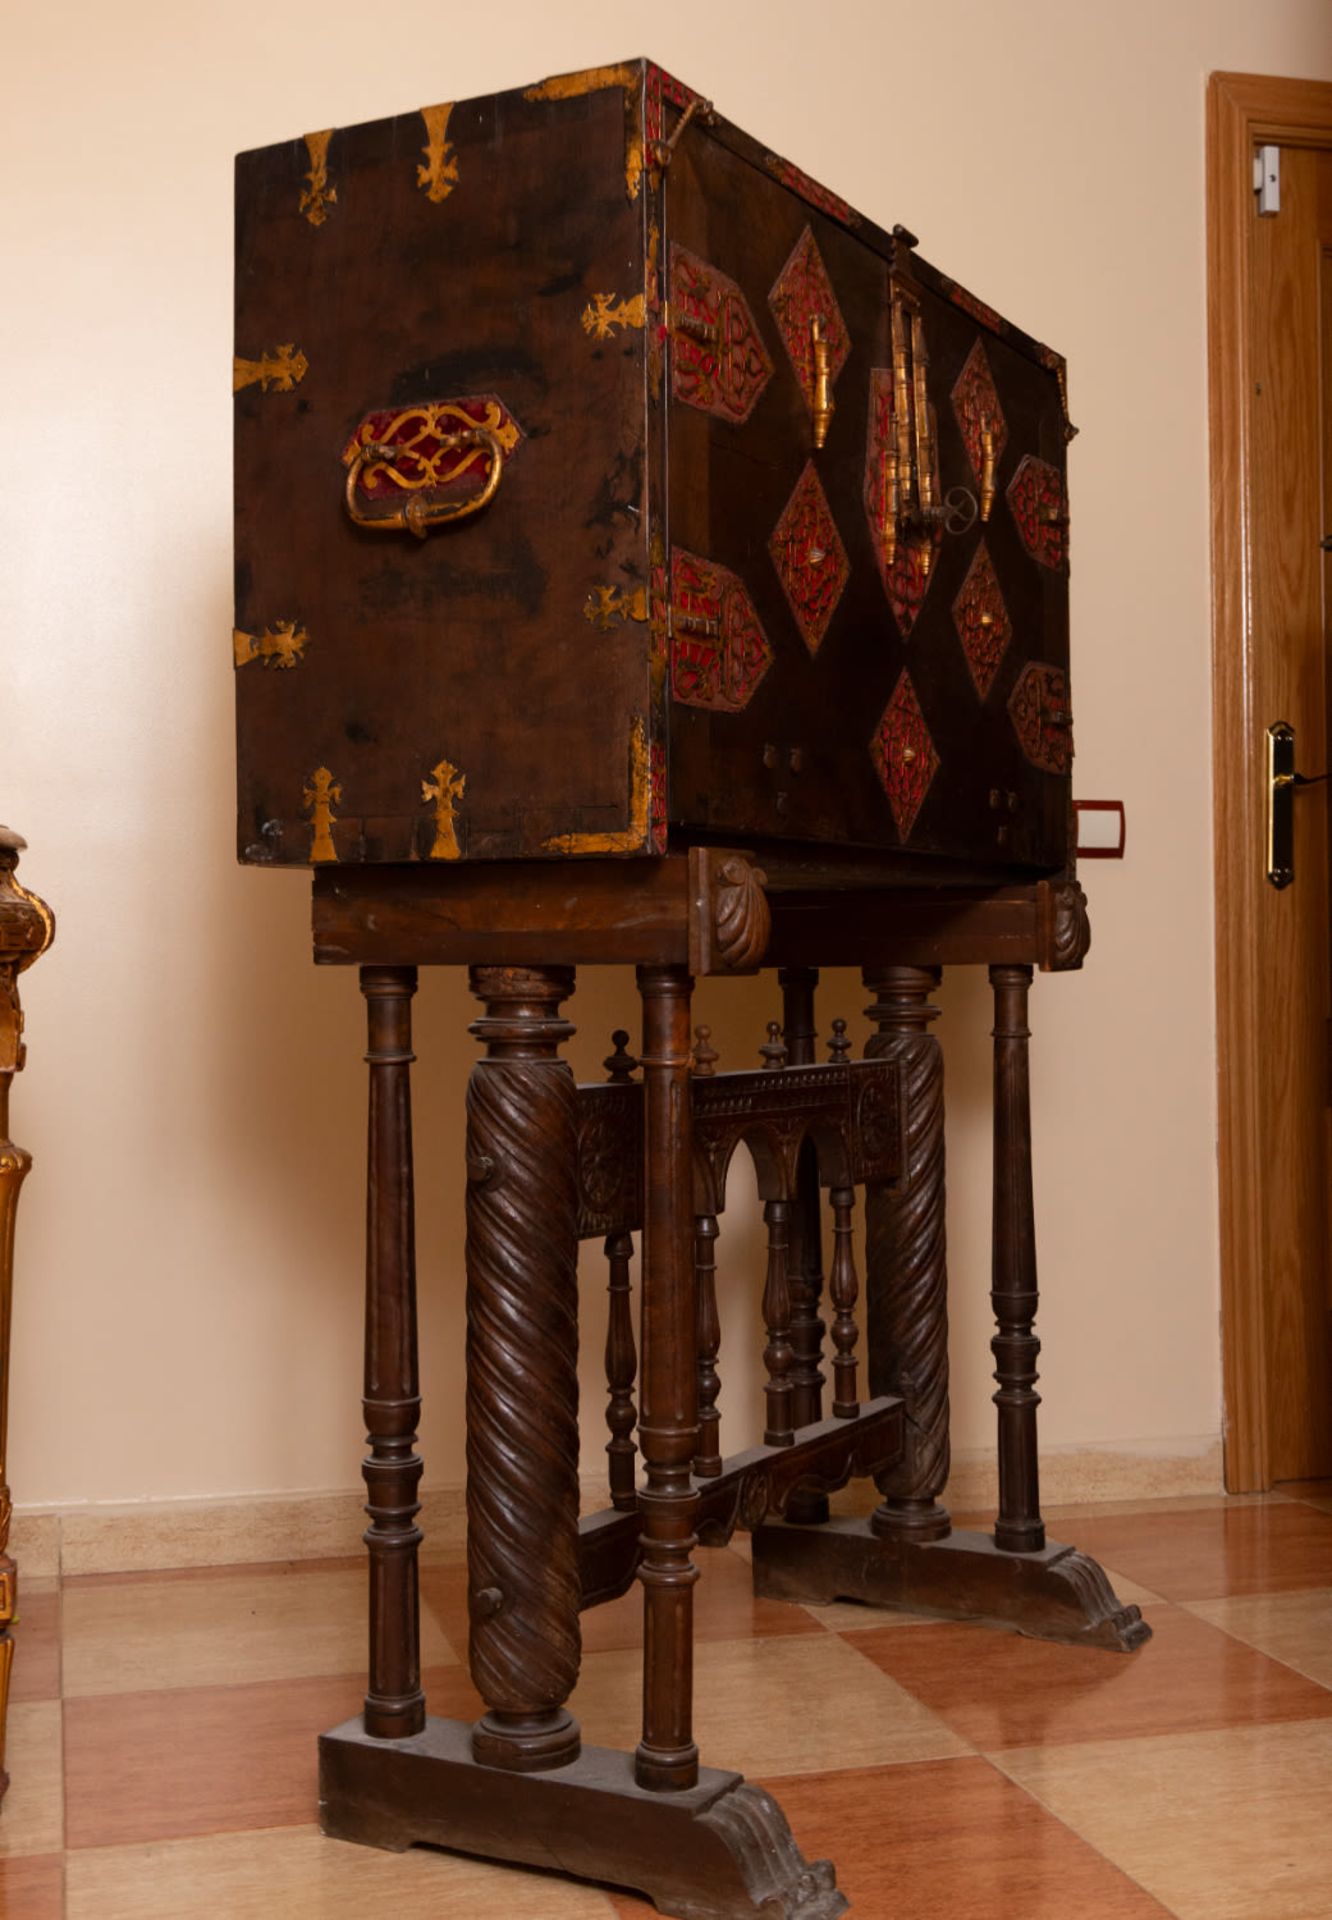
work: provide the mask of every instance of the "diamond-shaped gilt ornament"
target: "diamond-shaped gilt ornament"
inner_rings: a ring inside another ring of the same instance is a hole
[[[1028,551],[1038,563],[1052,569],[1061,569],[1067,558],[1067,519],[1062,478],[1057,468],[1035,456],[1027,455],[1022,459],[1007,491],[1008,502],[1021,538]]]
[[[903,842],[909,838],[921,806],[940,763],[908,672],[904,670],[880,719],[870,744],[870,751],[890,805],[898,835]]]
[[[1043,771],[1058,775],[1068,774],[1073,756],[1072,718],[1067,677],[1063,670],[1046,662],[1029,662],[1021,673],[1009,701],[1009,714],[1021,749],[1028,760]]]
[[[953,389],[952,404],[977,484],[982,483],[986,472],[985,435],[991,436],[989,467],[992,485],[1007,439],[1007,427],[983,342],[977,338]],[[986,509],[981,516],[988,521],[989,513]]]
[[[773,661],[773,651],[742,581],[736,574],[709,559],[675,548],[671,560],[671,686],[673,698],[687,705],[723,712],[737,712],[746,706]]]
[[[814,319],[820,320],[822,338],[828,344],[830,384],[835,384],[850,352],[849,336],[829,278],[810,227],[806,226],[769,294],[769,302],[808,408],[813,411],[815,399]]]
[[[678,400],[737,426],[745,423],[772,376],[773,367],[741,288],[707,261],[677,245],[671,248],[670,286],[672,391]]]
[[[808,462],[769,541],[769,550],[809,654],[816,655],[849,577],[849,563],[825,494],[812,462]]]
[[[983,540],[976,551],[970,567],[953,605],[953,618],[977,693],[982,700],[986,698],[1012,637],[1012,628],[994,567]]]

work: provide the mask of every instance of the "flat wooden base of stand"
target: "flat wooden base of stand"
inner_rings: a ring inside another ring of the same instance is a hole
[[[849,1910],[829,1862],[806,1863],[775,1800],[734,1773],[703,1769],[696,1789],[675,1793],[649,1792],[635,1784],[632,1754],[586,1746],[574,1763],[545,1773],[516,1774],[480,1765],[472,1756],[470,1725],[430,1717],[421,1735],[387,1742],[367,1736],[358,1717],[319,1738],[321,1828],[329,1836],[398,1851],[420,1843],[633,1889],[675,1920],[828,1920]]]
[[[823,1605],[840,1598],[1015,1629],[1031,1637],[1132,1653],[1146,1642],[1152,1633],[1136,1605],[1122,1605],[1097,1562],[1070,1546],[1051,1541],[1038,1552],[1018,1553],[999,1549],[988,1534],[960,1531],[933,1542],[913,1542],[875,1534],[868,1517],[836,1518],[817,1528],[767,1521],[752,1534],[754,1591],[763,1598]]]

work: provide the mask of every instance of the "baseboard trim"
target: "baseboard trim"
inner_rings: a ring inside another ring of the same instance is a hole
[[[91,1504],[15,1511],[10,1549],[23,1577],[157,1571],[237,1564],[359,1556],[365,1523],[362,1491],[336,1490],[273,1495],[234,1495],[198,1500],[173,1499],[117,1505]],[[1044,1507],[1214,1495],[1223,1492],[1222,1448],[1219,1434],[1194,1439],[1048,1447],[1041,1452],[1042,1500]],[[465,1501],[461,1486],[443,1486],[423,1491],[421,1519],[425,1557],[457,1555],[465,1545]],[[956,1513],[983,1513],[996,1505],[997,1481],[993,1455],[977,1448],[957,1452],[944,1501]],[[604,1477],[589,1473],[580,1482],[585,1510],[606,1504]],[[855,1512],[874,1502],[873,1488],[849,1488],[836,1505]]]

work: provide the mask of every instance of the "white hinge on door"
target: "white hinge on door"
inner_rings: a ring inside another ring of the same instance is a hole
[[[1262,145],[1256,149],[1253,162],[1253,184],[1257,202],[1257,211],[1260,216],[1273,216],[1280,212],[1280,148],[1276,145]]]

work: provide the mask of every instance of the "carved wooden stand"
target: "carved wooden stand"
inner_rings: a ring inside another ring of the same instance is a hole
[[[371,1076],[366,1391],[372,1661],[365,1713],[320,1740],[322,1822],[326,1833],[395,1849],[421,1841],[636,1888],[667,1914],[707,1920],[829,1920],[847,1908],[829,1862],[805,1863],[774,1800],[735,1774],[702,1769],[691,1729],[693,1550],[751,1530],[757,1591],[796,1600],[863,1599],[1129,1650],[1148,1636],[1136,1608],[1120,1606],[1094,1561],[1045,1540],[1037,1497],[1034,1249],[1025,1006],[1033,968],[1079,965],[1087,940],[1080,893],[1073,882],[967,893],[876,891],[844,872],[697,849],[639,871],[608,861],[558,870],[322,869],[315,882],[316,957],[359,966],[369,1011]],[[465,963],[484,1011],[471,1030],[484,1047],[467,1092],[468,1541],[471,1673],[487,1709],[474,1728],[426,1717],[419,1681],[417,1388],[409,1099],[410,1002],[420,964]],[[996,997],[994,1306],[1001,1506],[993,1535],[955,1534],[939,1498],[949,1473],[942,1064],[929,1003],[943,964],[989,964]],[[714,1252],[730,1160],[742,1140],[753,1156],[768,1234],[764,1444],[737,1455],[722,1454]],[[584,1747],[568,1703],[579,1675],[581,1610],[625,1592],[637,1576],[644,1593],[643,1733],[635,1754]],[[604,1245],[612,1291],[607,1353],[610,1505],[579,1521],[576,1250],[587,1237]],[[761,1069],[718,1075],[706,1028],[689,1033],[693,975],[753,970],[779,964],[785,1031],[773,1022]],[[606,1082],[578,1088],[560,1054],[579,963],[633,962],[644,1013],[640,1061],[617,1034]],[[818,964],[863,964],[876,1032],[859,1062],[837,1021],[826,1063],[816,1062],[814,1003]],[[857,1186],[867,1192],[869,1387],[860,1399],[852,1221]],[[827,1495],[855,1476],[873,1477],[882,1502],[867,1520],[827,1519]],[[635,1422],[630,1260],[634,1232],[642,1232],[640,1408]],[[833,1217],[825,1305],[820,1193],[827,1188]],[[825,1410],[824,1337],[830,1330],[832,1399]],[[645,1483],[634,1485],[635,1432]]]
[[[54,917],[47,905],[18,882],[15,871],[25,841],[11,830],[0,826],[0,1798],[7,1790],[10,1777],[4,1766],[7,1711],[14,1646],[11,1629],[17,1618],[17,1567],[8,1550],[12,1510],[7,1474],[7,1453],[14,1234],[19,1192],[31,1164],[30,1154],[9,1139],[9,1096],[13,1075],[24,1066],[23,1021],[17,977],[48,949],[54,936]]]

